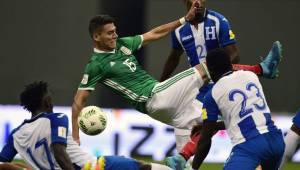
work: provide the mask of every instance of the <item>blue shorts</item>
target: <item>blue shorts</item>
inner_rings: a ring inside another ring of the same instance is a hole
[[[300,130],[300,108],[296,113],[295,117],[293,118],[293,122],[295,126],[297,126]]]
[[[243,143],[234,146],[229,157],[226,162],[224,166],[224,170],[254,170],[259,165],[261,165],[263,170],[278,170],[284,153],[285,145],[283,137],[281,130],[277,130],[275,131],[269,132],[250,139]]]
[[[138,161],[133,159],[124,157],[122,156],[104,156],[105,160],[105,163],[104,170],[139,170],[140,164]]]
[[[207,93],[207,92],[211,90],[214,84],[215,83],[211,82],[205,86],[201,87],[197,96],[196,99],[202,103],[203,103],[204,98]]]

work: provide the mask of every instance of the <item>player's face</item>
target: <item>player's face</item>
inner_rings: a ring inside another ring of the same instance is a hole
[[[94,34],[94,39],[96,42],[99,49],[100,47],[100,50],[109,51],[111,51],[115,49],[116,47],[116,41],[118,37],[118,36],[116,32],[116,28],[114,24],[115,23],[109,23],[105,25]]]
[[[204,15],[206,7],[206,0],[199,0],[199,9],[200,10],[196,11],[195,21],[196,20],[200,21],[199,20],[202,22]],[[195,0],[184,0],[186,3],[187,10],[191,10],[190,9],[194,1],[197,1]]]

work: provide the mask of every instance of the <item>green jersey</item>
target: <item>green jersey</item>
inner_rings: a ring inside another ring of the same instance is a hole
[[[157,82],[154,78],[147,73],[146,72],[137,61],[135,57],[132,53],[139,49],[142,43],[142,36],[138,35],[139,36],[121,38],[117,40],[117,45],[116,49],[112,52],[104,52],[95,50],[95,51],[92,55],[90,60],[85,69],[84,75],[79,87],[80,90],[94,90],[96,85],[100,83],[111,89],[115,92],[123,97],[132,105],[138,110],[146,114],[145,104],[151,95],[152,90]]]

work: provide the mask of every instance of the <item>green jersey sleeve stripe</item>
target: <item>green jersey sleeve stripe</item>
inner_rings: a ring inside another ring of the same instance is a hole
[[[143,43],[144,39],[143,35],[140,35],[141,41],[141,42],[138,48],[139,50],[141,48]]]

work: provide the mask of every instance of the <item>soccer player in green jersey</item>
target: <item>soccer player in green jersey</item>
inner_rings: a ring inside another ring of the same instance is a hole
[[[94,90],[96,85],[100,83],[109,88],[126,99],[134,107],[141,112],[146,114],[155,119],[178,128],[189,129],[200,121],[201,106],[197,102],[193,102],[199,89],[204,83],[208,81],[208,76],[204,65],[197,65],[192,68],[182,72],[167,80],[160,83],[144,71],[137,61],[133,53],[147,43],[157,40],[165,36],[173,30],[186,22],[193,19],[198,8],[196,7],[199,1],[195,1],[192,7],[185,16],[180,19],[155,28],[145,34],[130,37],[118,38],[116,31],[116,27],[114,23],[114,19],[106,15],[97,16],[91,19],[89,26],[89,31],[95,46],[94,51],[89,62],[86,66],[83,77],[76,94],[72,106],[72,133],[74,140],[80,143],[78,127],[77,123],[78,115],[81,110],[85,105],[90,92]]]

